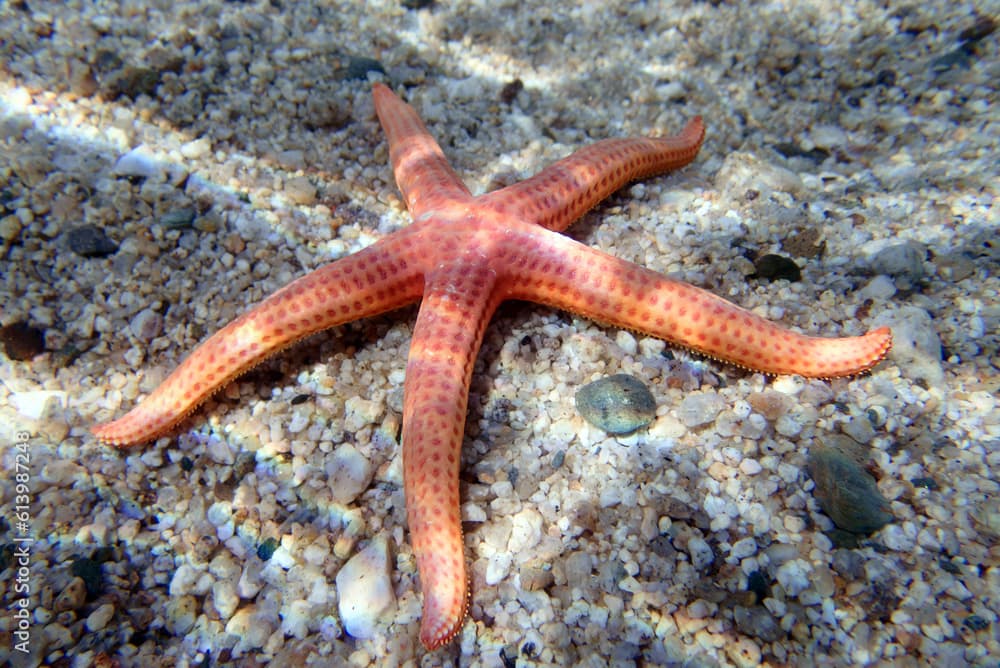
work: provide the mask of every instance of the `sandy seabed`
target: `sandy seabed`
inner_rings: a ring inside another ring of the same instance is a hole
[[[7,354],[0,363],[0,502],[1,662],[30,666],[382,665],[461,666],[997,665],[1000,579],[998,280],[998,50],[991,3],[652,2],[348,3],[275,0],[268,2],[10,2],[0,5],[0,308]],[[697,285],[806,334],[853,335],[886,323],[894,328],[897,348],[867,376],[844,380],[772,379],[666,351],[663,344],[531,304],[506,304],[493,319],[474,373],[462,474],[463,512],[473,591],[469,620],[454,643],[431,654],[419,646],[420,588],[406,530],[398,440],[405,361],[415,308],[321,333],[243,376],[196,412],[176,435],[124,453],[97,443],[87,429],[132,407],[202,340],[282,285],[408,224],[370,98],[371,79],[384,79],[412,103],[474,194],[513,183],[590,142],[609,137],[676,132],[695,113],[704,116],[709,134],[697,160],[684,170],[624,188],[570,229],[572,237]],[[860,446],[896,521],[870,536],[844,538],[819,508],[806,464],[810,448],[846,437]],[[611,437],[578,416],[572,395],[589,380],[621,372],[637,376],[652,389],[659,409],[652,425],[629,437]],[[371,576],[388,587],[389,599],[340,600],[337,573],[365,549],[377,556]],[[755,259],[781,254],[802,268],[798,282],[755,279]],[[351,603],[371,612],[365,640],[347,635],[342,610]],[[44,352],[22,355],[32,332],[43,334]]]

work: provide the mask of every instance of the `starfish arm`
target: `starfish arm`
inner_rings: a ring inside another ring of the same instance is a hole
[[[419,300],[423,286],[422,268],[414,258],[425,252],[414,241],[412,234],[386,238],[359,252],[325,266],[289,284],[203,342],[142,402],[118,420],[96,426],[91,430],[101,441],[119,446],[127,446],[149,441],[167,432],[216,391],[263,360],[301,339],[320,330],[390,310]]]
[[[858,374],[871,368],[886,355],[891,346],[891,331],[885,326],[857,337],[827,338],[806,336],[795,333],[699,288],[666,277],[561,236],[551,235],[542,251],[530,252],[528,240],[517,245],[523,255],[509,260],[525,265],[527,270],[507,279],[508,297],[546,303],[599,321],[644,333],[722,361],[769,374],[796,374],[808,377],[827,378]]]
[[[495,274],[484,262],[460,263],[436,270],[429,278],[413,334],[406,371],[402,438],[405,494],[409,530],[423,591],[423,610],[420,639],[427,648],[434,649],[447,643],[460,629],[468,608],[468,590],[459,507],[459,468],[471,372],[487,324],[499,301],[493,290]]]
[[[551,230],[562,231],[591,208],[630,181],[680,168],[690,163],[699,151],[705,132],[701,116],[690,120],[680,134],[664,138],[650,138],[646,137],[604,140],[583,148],[546,168],[531,178],[485,195],[480,200],[483,207],[521,221],[534,223]]]
[[[388,140],[392,168],[407,207],[414,220],[418,222],[425,213],[436,210],[442,203],[473,199],[467,188],[448,163],[441,148],[430,134],[413,108],[398,97],[386,85],[375,83],[373,93],[376,112]]]

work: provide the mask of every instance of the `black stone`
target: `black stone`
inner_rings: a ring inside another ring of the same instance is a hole
[[[28,361],[44,351],[44,331],[22,322],[16,322],[0,328],[0,341],[3,345],[5,353],[9,359],[17,361]]]
[[[767,254],[759,258],[755,263],[756,273],[750,277],[771,280],[787,280],[791,282],[797,282],[801,280],[801,271],[797,264],[789,258],[774,254]]]
[[[74,229],[68,233],[68,243],[70,250],[83,257],[105,257],[117,251],[118,246],[108,238],[103,229],[92,225],[85,225]]]

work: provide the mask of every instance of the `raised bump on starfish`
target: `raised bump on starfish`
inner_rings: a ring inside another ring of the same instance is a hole
[[[430,649],[446,644],[459,630],[467,610],[468,592],[459,512],[458,473],[471,371],[488,321],[500,301],[515,298],[543,302],[615,325],[642,331],[717,358],[760,371],[826,377],[855,374],[872,367],[891,347],[891,333],[885,327],[855,338],[829,339],[797,335],[701,290],[579,244],[555,232],[631,179],[682,167],[695,158],[705,132],[700,119],[693,119],[676,138],[607,140],[585,148],[522,183],[473,199],[413,109],[379,83],[373,90],[377,115],[387,135],[395,177],[415,222],[358,253],[335,262],[291,283],[203,343],[149,396],[122,418],[92,430],[101,440],[121,446],[147,441],[169,430],[214,391],[267,356],[313,332],[423,299],[411,343],[404,390],[403,441],[404,480],[410,535],[425,596],[420,640]]]

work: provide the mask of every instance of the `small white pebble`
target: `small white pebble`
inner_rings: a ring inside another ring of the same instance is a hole
[[[757,545],[755,539],[750,537],[739,540],[732,545],[730,553],[732,557],[741,560],[757,553]]]
[[[342,504],[348,504],[354,501],[370,484],[374,471],[371,461],[350,443],[339,446],[327,463],[326,468],[327,478],[333,500]]]
[[[351,558],[337,574],[336,583],[339,597],[338,607],[345,630],[355,639],[368,639],[373,637],[380,621],[387,620],[395,607],[396,602],[389,571],[390,566],[387,539],[383,536],[378,536],[363,550]]]
[[[180,152],[183,157],[189,159],[196,159],[204,157],[211,149],[211,145],[209,139],[204,137],[199,139],[188,142],[184,144],[180,147]]]
[[[706,541],[698,537],[692,537],[688,542],[688,550],[692,564],[698,571],[710,565],[714,559],[714,554],[711,548]]]

